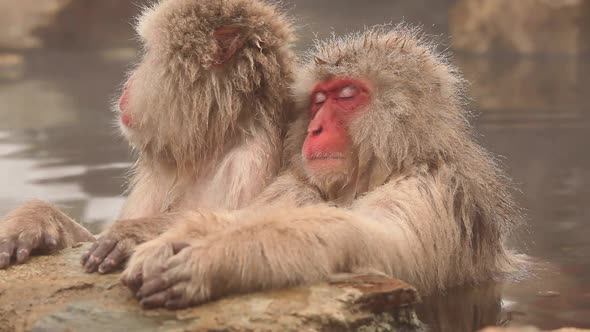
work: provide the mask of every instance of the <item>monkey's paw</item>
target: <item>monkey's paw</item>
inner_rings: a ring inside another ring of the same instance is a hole
[[[166,263],[168,259],[178,253],[189,244],[178,242],[170,242],[160,239],[156,239],[138,246],[129,261],[121,277],[121,282],[126,286],[135,294],[142,287],[144,280],[159,276],[165,269]]]
[[[160,274],[154,274],[145,280],[137,295],[143,308],[153,308],[164,307],[171,310],[181,309],[208,301],[213,297],[223,295],[218,292],[226,286],[222,277],[214,273],[221,270],[215,267],[219,262],[215,255],[208,249],[204,242],[192,242],[191,246],[184,248],[166,262],[165,267]],[[214,295],[213,280],[216,280],[216,290]]]
[[[90,249],[83,254],[81,258],[81,264],[87,273],[92,273],[97,271],[102,274],[109,273],[122,266],[125,261],[129,258],[139,244],[144,243],[147,239],[142,236],[143,230],[150,227],[151,225],[160,223],[159,219],[155,218],[139,218],[135,219],[119,220],[110,226],[108,230],[102,233]]]
[[[5,219],[0,224],[0,269],[7,268],[12,262],[23,263],[30,258],[31,253],[50,253],[63,248],[70,244],[72,236],[65,229],[62,224],[62,219],[66,218],[62,213],[52,206],[47,203],[35,200],[25,204],[8,214]],[[93,240],[90,236],[88,240]]]
[[[133,237],[126,236],[123,232],[118,232],[115,224],[109,230],[99,236],[96,242],[82,256],[80,262],[87,273],[92,273],[97,271],[102,274],[111,272],[122,265],[123,262],[130,256],[139,242]]]

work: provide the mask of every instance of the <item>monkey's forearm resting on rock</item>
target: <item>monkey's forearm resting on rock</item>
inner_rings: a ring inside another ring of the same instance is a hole
[[[24,263],[32,253],[50,253],[65,248],[70,247],[78,242],[95,241],[94,236],[87,230],[54,206],[42,201],[35,200],[24,204],[7,215],[0,223],[0,268],[6,268],[11,262]]]
[[[453,202],[448,201],[442,193],[450,189],[443,174],[435,177],[428,174],[399,178],[356,201],[350,208],[344,209],[321,204],[287,208],[283,205],[262,210],[251,209],[231,214],[208,214],[209,219],[218,224],[225,218],[231,226],[190,242],[191,246],[184,249],[166,262],[150,262],[163,267],[164,273],[152,274],[150,278],[144,278],[139,294],[145,307],[165,306],[174,308],[197,304],[229,294],[285,287],[324,280],[335,273],[377,271],[411,282],[426,292],[448,284],[459,283],[474,276],[461,276],[473,270],[471,239],[461,231],[462,226],[454,220]],[[192,238],[202,223],[186,218],[176,229],[166,233],[171,235],[165,241],[172,243]],[[452,268],[462,264],[462,270]]]

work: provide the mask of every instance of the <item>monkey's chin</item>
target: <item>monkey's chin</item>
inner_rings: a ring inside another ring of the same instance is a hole
[[[119,130],[125,139],[130,140],[131,140],[132,132],[130,128],[124,124],[123,125],[122,121],[118,120],[118,124]]]
[[[342,158],[317,158],[315,159],[308,159],[305,163],[305,170],[311,181],[315,184],[321,187],[343,181],[348,178],[347,171],[348,168],[346,159]]]
[[[332,171],[337,170],[345,166],[345,162],[344,158],[316,158],[312,159],[306,159],[306,167],[309,171],[314,172],[321,172]]]

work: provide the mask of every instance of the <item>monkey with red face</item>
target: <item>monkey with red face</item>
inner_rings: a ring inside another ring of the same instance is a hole
[[[231,212],[197,211],[168,215],[171,220],[183,220],[161,236],[138,247],[122,277],[122,282],[132,289],[145,307],[183,308],[230,294],[292,286],[324,280],[337,273],[379,273],[405,280],[416,286],[425,294],[457,285],[483,282],[518,268],[520,260],[504,247],[505,238],[522,219],[509,193],[509,182],[490,155],[475,142],[463,108],[463,81],[454,68],[411,28],[398,27],[393,29],[375,28],[360,34],[317,44],[294,87],[298,102],[299,117],[289,129],[284,154],[289,163],[284,172],[247,208]],[[161,269],[161,273],[145,274],[146,268]],[[165,245],[174,256],[160,254]]]
[[[141,61],[131,73],[115,111],[125,135],[139,155],[135,166],[128,197],[117,222],[99,236],[94,245],[82,258],[82,263],[87,272],[109,272],[121,265],[138,244],[154,238],[166,230],[173,222],[163,214],[200,208],[230,210],[247,206],[275,177],[280,168],[286,116],[293,104],[288,87],[293,80],[294,55],[292,51],[293,31],[289,20],[274,5],[254,0],[165,0],[146,8],[138,23],[137,29],[145,50]],[[81,241],[95,241],[93,235],[55,207],[43,201],[32,201],[18,208],[0,222],[0,269],[26,261],[32,253],[52,252]]]

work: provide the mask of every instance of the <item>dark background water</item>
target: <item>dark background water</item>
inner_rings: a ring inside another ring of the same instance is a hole
[[[544,267],[519,282],[452,290],[444,296],[426,298],[420,315],[437,330],[456,331],[471,331],[485,325],[510,324],[534,324],[542,328],[555,328],[563,326],[590,327],[590,107],[587,98],[590,94],[590,63],[585,57],[521,57],[509,56],[487,57],[457,53],[453,59],[471,82],[470,95],[475,99],[471,104],[477,115],[473,122],[484,145],[499,156],[521,191],[515,195],[528,214],[528,227],[512,237],[512,247],[544,263]],[[118,137],[109,107],[131,62],[136,60],[136,44],[132,37],[131,18],[139,9],[136,2],[126,5],[106,0],[102,2],[77,1],[60,11],[49,22],[34,30],[34,37],[41,41],[41,46],[33,47],[0,46],[0,216],[27,199],[39,198],[62,205],[68,213],[95,232],[114,219],[124,199],[125,176],[132,159],[126,143]],[[448,9],[453,1],[331,1],[291,0],[284,4],[294,16],[302,37],[298,45],[299,50],[306,49],[314,35],[321,37],[362,29],[366,25],[405,20],[410,23],[423,25],[429,33],[439,35],[448,43]]]

